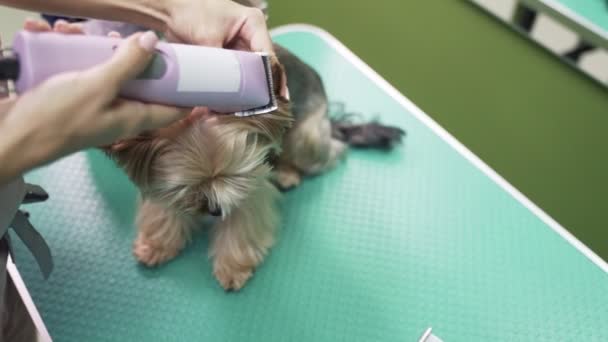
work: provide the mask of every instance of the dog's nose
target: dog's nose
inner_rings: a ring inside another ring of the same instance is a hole
[[[218,217],[222,216],[222,212],[221,208],[214,208],[209,210],[209,213],[211,216]]]

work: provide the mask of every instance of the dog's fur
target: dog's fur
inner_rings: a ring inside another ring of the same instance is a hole
[[[279,95],[279,109],[273,113],[243,118],[227,115],[213,115],[200,108],[188,118],[167,128],[143,134],[135,138],[117,142],[106,150],[125,170],[140,190],[142,199],[137,217],[138,235],[134,245],[134,253],[138,260],[150,266],[162,263],[176,256],[190,238],[191,234],[200,224],[200,219],[203,215],[210,214],[220,217],[213,230],[210,255],[213,259],[214,274],[225,289],[239,289],[251,275],[253,270],[262,260],[273,241],[274,231],[278,224],[278,214],[274,207],[279,193],[270,181],[272,167],[268,162],[269,156],[280,153],[282,137],[292,122],[288,101]],[[276,94],[284,81],[282,68],[275,58],[272,63]]]
[[[344,120],[331,121],[328,115],[328,101],[320,77],[314,70],[280,46],[276,46],[276,57],[272,61],[274,92],[278,99],[279,109],[272,113],[241,118],[230,115],[213,114],[200,107],[187,118],[166,128],[146,133],[133,138],[117,142],[104,149],[127,173],[140,190],[141,199],[136,220],[138,232],[133,251],[136,258],[145,265],[152,266],[161,264],[175,257],[184,247],[201,224],[201,218],[209,214],[218,217],[212,229],[209,255],[213,261],[213,273],[225,290],[239,290],[252,275],[274,242],[274,234],[279,224],[279,214],[275,205],[280,195],[278,189],[290,189],[300,184],[303,176],[319,174],[333,167],[345,153],[348,145],[389,148],[401,139],[403,130],[374,124],[356,125]],[[281,95],[281,87],[287,82],[290,91],[291,101]]]

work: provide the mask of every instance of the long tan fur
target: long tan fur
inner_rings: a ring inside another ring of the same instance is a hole
[[[133,251],[135,256],[141,263],[152,266],[161,264],[175,257],[185,246],[205,215],[218,217],[212,231],[209,255],[213,263],[213,273],[225,290],[237,290],[244,286],[273,244],[280,217],[275,204],[280,195],[271,181],[283,190],[295,187],[301,182],[302,177],[321,173],[335,166],[345,153],[348,145],[363,147],[389,148],[399,141],[403,133],[400,129],[372,123],[359,125],[344,121],[331,121],[328,114],[328,101],[319,75],[310,67],[280,46],[275,46],[278,58],[272,58],[273,91],[278,99],[279,108],[275,112],[243,118],[230,115],[213,114],[202,108],[196,108],[189,117],[166,128],[146,133],[134,138],[118,142],[104,149],[127,173],[140,190],[141,198],[137,220],[138,232]],[[287,83],[290,90],[291,102],[281,95]]]
[[[219,217],[213,231],[210,253],[214,263],[214,273],[222,286],[227,290],[241,288],[272,245],[279,215],[275,207],[279,193],[270,182],[272,167],[270,161],[272,156],[280,154],[283,135],[293,122],[288,101],[280,96],[280,86],[285,83],[283,70],[277,59],[272,61],[275,89],[279,102],[279,109],[272,113],[244,118],[212,114],[200,108],[188,118],[168,128],[146,133],[134,138],[118,142],[107,148],[107,152],[119,165],[123,167],[140,190],[142,197],[137,218],[138,235],[134,245],[134,254],[139,261],[150,266],[161,264],[176,256],[186,243],[204,215],[211,214]]]

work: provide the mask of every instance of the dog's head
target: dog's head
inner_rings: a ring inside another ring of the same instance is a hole
[[[200,214],[209,214],[217,216],[225,216],[268,179],[271,169],[269,158],[280,152],[282,137],[291,124],[292,119],[288,100],[280,94],[286,82],[283,68],[275,57],[272,61],[272,70],[275,94],[278,100],[279,109],[271,113],[244,117],[229,115],[208,113],[205,108],[197,108],[189,117],[166,128],[142,134],[134,138],[119,141],[106,149],[107,153],[126,171],[132,180],[139,187],[143,197],[154,201],[180,213],[193,215]]]

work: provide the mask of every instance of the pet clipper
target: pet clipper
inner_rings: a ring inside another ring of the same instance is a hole
[[[124,97],[154,103],[184,107],[204,106],[217,113],[233,113],[238,116],[247,116],[271,112],[277,109],[277,100],[274,93],[270,60],[270,55],[266,54],[190,45],[159,42],[156,47],[156,52],[149,65],[136,78],[125,83],[119,93]],[[0,63],[0,76],[15,80],[15,91],[22,93],[36,86],[50,77],[63,72],[82,70],[107,61],[121,42],[122,38],[80,35],[69,35],[49,32],[39,33],[20,31],[14,39],[12,60],[5,60]]]

